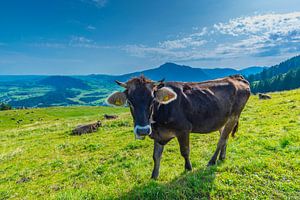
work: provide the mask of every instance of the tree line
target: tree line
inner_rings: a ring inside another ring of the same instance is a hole
[[[272,67],[265,69],[260,73],[246,77],[248,81],[249,81],[251,85],[251,89],[253,93],[262,92],[269,92],[287,90],[295,89],[300,87],[300,56],[296,56],[292,58]]]

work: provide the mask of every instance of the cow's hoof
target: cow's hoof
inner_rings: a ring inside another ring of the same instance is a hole
[[[225,160],[226,156],[226,153],[224,151],[223,153],[221,152],[219,156],[219,160],[222,160],[220,161]]]
[[[213,161],[211,159],[207,165],[209,167],[210,166],[214,166],[216,163],[216,161]]]
[[[158,174],[154,172],[153,172],[151,176],[151,179],[156,180],[158,179]]]
[[[185,171],[192,171],[192,168],[185,168]]]
[[[225,160],[225,156],[220,156],[219,159],[220,161],[224,161]]]
[[[192,171],[192,167],[191,164],[186,164],[185,166],[185,170],[188,171]]]

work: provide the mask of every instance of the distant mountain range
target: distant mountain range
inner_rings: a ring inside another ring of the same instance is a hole
[[[257,67],[259,66],[249,67],[241,70],[237,70],[230,68],[216,68],[212,69],[202,68],[194,68],[189,66],[174,64],[176,63],[166,63],[158,67],[147,70],[120,75],[115,76],[105,75],[91,75],[91,77],[100,79],[104,79],[108,80],[117,79],[121,81],[125,81],[133,77],[143,75],[153,80],[159,80],[164,78],[168,81],[202,81],[212,79],[219,78],[235,74],[241,74],[246,76],[262,72],[267,67]]]
[[[73,88],[82,89],[89,89],[90,87],[88,84],[81,80],[73,77],[63,76],[50,76],[38,81],[37,84],[48,86],[52,86],[52,87],[60,90],[64,90]]]
[[[105,100],[112,91],[123,89],[113,82],[116,80],[125,81],[133,77],[144,75],[153,80],[159,80],[164,78],[168,81],[202,81],[219,78],[235,74],[243,74],[251,83],[252,90],[255,92],[263,91],[263,92],[300,87],[300,77],[298,81],[298,77],[300,73],[300,57],[298,56],[276,65],[269,68],[256,66],[239,70],[228,68],[217,68],[213,69],[201,68],[195,68],[183,65],[179,65],[174,63],[166,63],[158,67],[152,69],[141,71],[120,75],[107,75],[97,74],[82,76],[0,76],[0,102],[8,103],[14,107],[38,107],[57,106],[80,105],[104,105]],[[289,78],[289,84],[286,82]]]

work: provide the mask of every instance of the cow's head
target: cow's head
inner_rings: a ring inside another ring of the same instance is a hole
[[[156,82],[149,80],[142,76],[140,77],[132,79],[124,83],[117,81],[115,82],[126,89],[122,92],[116,92],[111,95],[107,100],[109,104],[117,106],[122,106],[127,103],[129,105],[134,122],[134,131],[136,139],[144,139],[145,136],[150,135],[152,131],[151,126],[151,121],[153,109],[153,105],[155,101],[161,104],[167,104],[171,102],[177,98],[177,94],[169,87],[164,87],[163,80]]]

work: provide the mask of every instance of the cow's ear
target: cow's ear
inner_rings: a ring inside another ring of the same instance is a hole
[[[122,92],[115,92],[109,96],[107,100],[107,103],[111,105],[120,106],[124,106],[126,103],[126,99],[127,101],[126,95]]]
[[[175,100],[176,100],[177,96],[177,95],[171,88],[167,87],[163,87],[159,89],[155,92],[155,97],[158,102],[162,104],[167,104]]]

